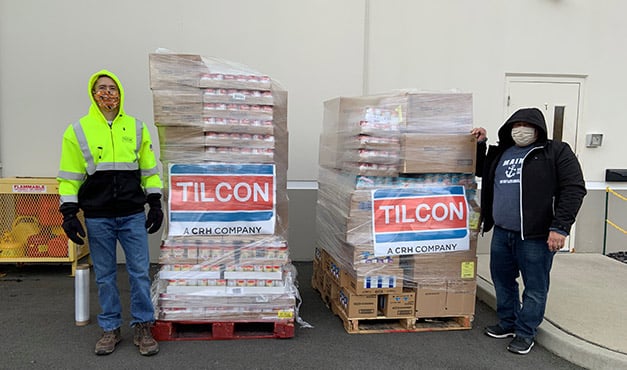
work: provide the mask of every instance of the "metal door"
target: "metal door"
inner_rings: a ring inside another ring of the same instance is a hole
[[[505,114],[506,118],[521,107],[537,107],[543,112],[547,125],[549,138],[560,141],[566,141],[577,153],[577,131],[580,109],[581,81],[555,81],[555,78],[526,78],[509,76],[507,80],[507,90]]]

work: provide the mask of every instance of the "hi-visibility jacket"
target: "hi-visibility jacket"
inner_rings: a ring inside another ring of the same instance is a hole
[[[103,70],[91,76],[88,87],[91,104],[88,114],[75,123],[68,126],[63,135],[62,150],[58,178],[61,204],[68,202],[78,203],[85,217],[121,217],[144,211],[147,195],[152,193],[161,194],[162,183],[152,147],[151,137],[146,125],[133,117],[126,114],[123,109],[124,93],[121,83],[113,73]],[[120,97],[119,113],[110,125],[100,110],[92,95],[92,88],[98,78],[104,75],[112,78],[118,86]]]

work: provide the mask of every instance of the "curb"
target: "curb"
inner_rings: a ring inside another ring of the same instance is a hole
[[[619,369],[627,369],[627,354],[625,354],[607,349],[589,342],[583,339],[579,338],[552,324],[550,320],[546,318],[539,327],[536,341],[549,351],[566,360],[576,365],[590,369],[606,369],[610,370]],[[489,281],[478,275],[477,276],[477,298],[484,302],[493,309],[496,310],[496,299],[493,284]]]

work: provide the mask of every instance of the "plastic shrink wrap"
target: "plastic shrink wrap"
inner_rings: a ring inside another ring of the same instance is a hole
[[[150,78],[154,107],[154,119],[159,133],[160,159],[163,165],[168,222],[160,250],[160,270],[153,282],[153,297],[158,320],[185,321],[252,321],[293,322],[298,320],[298,306],[300,302],[296,279],[296,271],[290,260],[287,242],[288,221],[287,176],[288,141],[287,118],[287,92],[268,76],[241,64],[210,57],[162,52],[149,55]]]
[[[319,188],[317,206],[317,227],[318,237],[314,270],[321,270],[322,274],[314,273],[314,283],[350,316],[355,306],[350,304],[350,298],[359,300],[372,293],[379,298],[379,307],[373,311],[375,316],[390,313],[381,302],[390,299],[390,294],[407,294],[414,307],[403,311],[406,317],[433,317],[473,315],[476,284],[476,243],[478,231],[479,207],[476,198],[475,166],[476,140],[470,133],[472,126],[472,94],[456,92],[426,92],[408,90],[370,96],[342,97],[324,102],[323,130],[320,139]],[[323,275],[331,276],[331,284],[324,282]]]

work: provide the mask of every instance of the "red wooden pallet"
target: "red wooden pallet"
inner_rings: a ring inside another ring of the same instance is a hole
[[[273,321],[263,322],[247,321],[225,322],[185,321],[156,321],[152,330],[153,335],[156,340],[162,341],[220,340],[243,339],[278,338],[290,338],[294,337],[294,322],[290,321],[272,322]]]

